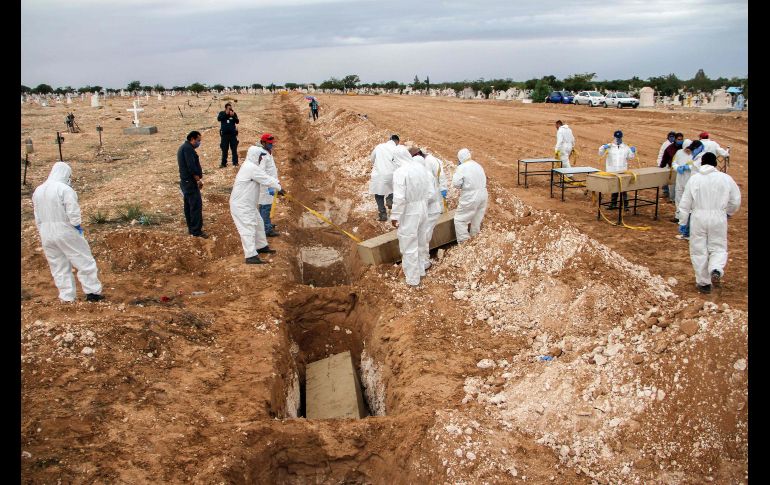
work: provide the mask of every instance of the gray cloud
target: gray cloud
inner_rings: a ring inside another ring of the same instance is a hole
[[[409,82],[418,68],[436,80],[507,77],[520,80],[550,74],[562,77],[577,72],[597,72],[599,79],[676,73],[689,77],[701,66],[712,76],[747,74],[747,1],[625,1],[612,4],[591,0],[577,4],[564,0],[539,4],[494,0],[476,3],[449,1],[409,2],[298,0],[208,2],[203,0],[123,1],[104,3],[87,0],[28,0],[21,6],[22,82],[81,85],[90,83],[119,87],[136,78],[148,83],[188,84],[194,81],[231,83],[315,81],[356,72],[365,81],[392,79]]]

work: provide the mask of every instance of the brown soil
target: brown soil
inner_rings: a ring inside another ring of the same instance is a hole
[[[216,116],[222,102],[204,98],[149,99],[141,123],[158,125],[158,135],[123,137],[129,98],[111,99],[98,111],[78,102],[72,108],[85,134],[65,134],[64,157],[71,165],[89,238],[108,300],[100,304],[60,304],[32,219],[31,190],[45,179],[59,151],[53,141],[68,107],[22,106],[22,139],[32,136],[36,148],[22,195],[22,482],[175,483],[563,483],[739,483],[747,479],[747,120],[723,115],[378,96],[320,96],[321,118],[313,124],[301,95],[237,96],[242,156],[263,131],[274,133],[280,180],[289,193],[364,239],[383,233],[390,225],[376,221],[374,201],[367,193],[370,150],[391,132],[430,149],[447,162],[465,145],[488,172],[491,204],[481,234],[463,247],[442,251],[420,290],[407,289],[398,265],[361,266],[351,239],[308,218],[297,204],[279,200],[274,219],[282,236],[269,241],[278,251],[267,265],[247,266],[227,205],[235,168],[220,169]],[[674,239],[673,206],[662,203],[659,222],[643,211],[628,222],[652,226],[649,232],[631,231],[598,221],[589,196],[571,190],[565,203],[549,198],[545,179],[532,179],[529,190],[516,185],[515,160],[551,155],[557,117],[570,124],[578,141],[579,165],[597,165],[592,154],[619,127],[639,149],[643,165],[652,165],[662,137],[674,127],[692,138],[705,129],[733,152],[730,171],[742,189],[743,207],[730,221],[730,260],[723,286],[705,300],[695,292],[686,244]],[[297,417],[305,364],[348,349],[355,358],[372,416],[359,420],[310,420]],[[203,131],[204,223],[211,240],[187,237],[177,184],[176,150],[190,129]],[[159,224],[87,222],[98,209],[114,220],[120,205],[138,202]],[[300,268],[303,248],[326,248],[340,253],[341,262],[308,276]],[[104,152],[98,152],[97,121],[104,125]]]

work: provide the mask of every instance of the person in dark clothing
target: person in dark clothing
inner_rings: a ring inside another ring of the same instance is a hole
[[[682,133],[675,133],[675,141],[666,148],[661,158],[659,168],[671,167],[674,157],[678,150],[682,149],[684,139]],[[670,203],[675,203],[676,184],[672,183],[664,186],[664,195],[666,195]]]
[[[232,108],[231,102],[225,105],[225,110],[220,112],[217,119],[221,124],[220,131],[221,141],[220,145],[222,152],[222,159],[220,168],[224,168],[227,164],[228,150],[232,151],[232,166],[238,166],[237,144],[239,143],[237,138],[238,132],[236,125],[239,123],[238,117]]]
[[[666,148],[662,156],[659,168],[671,167],[672,162],[674,156],[679,149],[682,149],[684,139],[682,133],[675,133],[675,141]]]
[[[314,122],[318,117],[318,103],[317,101],[314,97],[309,104],[311,111]]]
[[[196,149],[200,146],[202,135],[197,131],[191,131],[187,136],[187,140],[180,146],[177,152],[177,157],[180,179],[180,189],[182,193],[184,202],[184,214],[190,235],[207,239],[208,235],[202,231],[202,200],[200,190],[203,186],[202,177],[202,170]]]

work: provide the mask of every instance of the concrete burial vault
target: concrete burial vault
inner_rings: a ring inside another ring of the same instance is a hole
[[[349,350],[309,364],[306,369],[306,418],[311,419],[350,418],[362,418],[367,415],[360,386],[351,355]]]
[[[401,255],[398,242],[397,229],[358,244],[358,254],[363,263],[368,264],[372,264],[393,263],[401,260]],[[454,226],[454,215],[455,211],[451,210],[441,215],[437,222],[429,245],[430,249],[436,248],[452,242],[456,240],[456,236]]]

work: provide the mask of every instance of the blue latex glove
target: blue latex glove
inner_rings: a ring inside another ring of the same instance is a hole
[[[678,166],[676,169],[677,173],[679,174],[683,174],[685,170],[685,166]]]
[[[80,235],[83,235],[83,230],[80,224],[76,226],[73,227],[78,231]]]
[[[444,199],[446,199],[448,192],[446,189],[445,190],[441,190],[441,194]]]
[[[688,164],[687,164],[683,166],[684,170],[687,171],[691,171],[691,166]]]
[[[273,196],[275,193],[275,189],[271,188],[268,188],[267,191],[269,195]]]
[[[636,152],[636,147],[632,146],[633,147],[630,147],[631,152],[635,154]]]
[[[687,237],[689,237],[689,226],[687,225],[680,225],[679,228],[679,232],[682,236]]]

